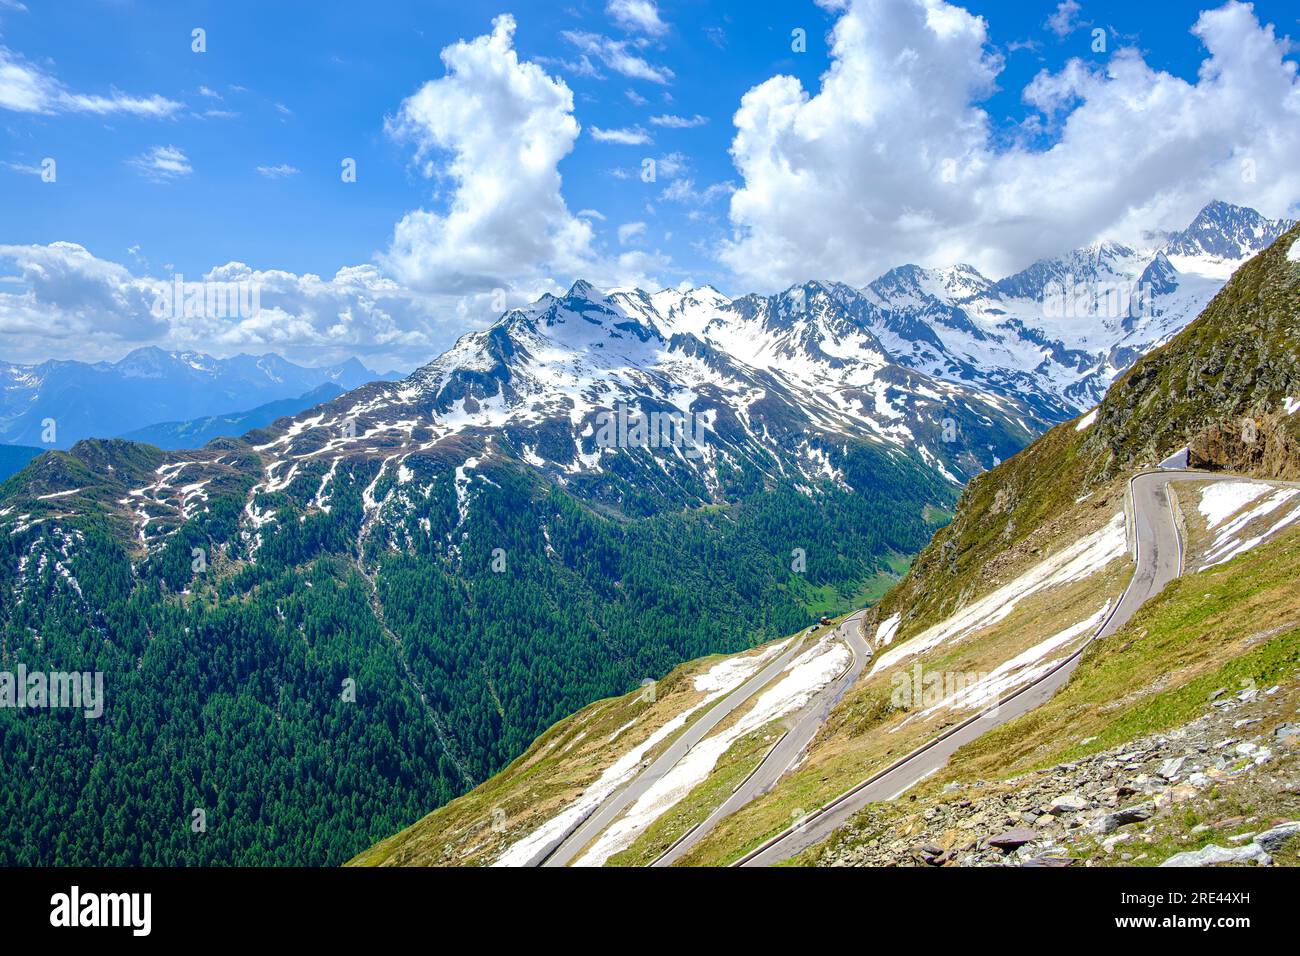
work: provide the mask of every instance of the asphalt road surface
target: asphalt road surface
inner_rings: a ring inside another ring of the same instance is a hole
[[[728,715],[779,674],[804,644],[803,633],[790,640],[788,647],[766,666],[695,721],[656,759],[623,788],[614,792],[570,834],[555,847],[532,864],[550,867],[567,865],[588,844],[611,824],[623,810],[641,796],[649,787],[672,769],[690,749],[711,731]]]
[[[867,804],[896,797],[944,765],[956,750],[991,729],[1028,712],[1051,697],[1069,679],[1083,649],[1078,650],[1055,670],[1000,702],[987,713],[957,725],[891,767],[871,777],[741,858],[733,866],[765,866],[785,861],[827,838]],[[1232,475],[1175,470],[1146,472],[1131,480],[1132,532],[1136,539],[1137,565],[1131,581],[1115,609],[1093,638],[1107,637],[1120,629],[1146,601],[1153,597],[1182,572],[1182,544],[1175,523],[1167,490],[1170,482],[1193,480],[1249,480]]]
[[[847,644],[853,655],[850,665],[839,677],[820,692],[794,717],[788,730],[753,772],[714,813],[688,833],[651,865],[658,867],[670,865],[681,857],[722,819],[769,791],[799,759],[834,707],[857,679],[873,654],[862,633],[862,621],[865,611],[858,611],[846,618],[837,628],[837,636]]]

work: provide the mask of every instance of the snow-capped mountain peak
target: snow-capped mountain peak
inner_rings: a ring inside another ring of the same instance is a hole
[[[490,328],[465,334],[448,351],[400,382],[371,384],[253,438],[265,470],[251,500],[320,473],[313,499],[328,500],[327,477],[359,462],[379,461],[378,490],[386,473],[401,485],[419,485],[420,476],[508,461],[534,469],[580,495],[621,507],[652,500],[677,506],[728,501],[737,481],[788,482],[812,496],[825,482],[849,491],[854,448],[868,447],[951,488],[1013,453],[1047,424],[1027,404],[974,383],[943,381],[895,362],[865,321],[872,305],[857,289],[831,282],[810,282],[770,296],[750,295],[733,300],[712,289],[601,291],[582,281],[562,297],[547,295],[501,316]],[[387,507],[377,492],[364,500],[367,510]]]
[[[447,351],[400,382],[373,382],[250,437],[263,474],[250,494],[250,535],[268,518],[260,506],[295,483],[312,482],[311,501],[328,502],[330,475],[370,469],[363,507],[376,517],[395,492],[453,468],[458,507],[467,507],[471,484],[462,472],[508,460],[612,507],[677,507],[728,500],[737,484],[789,482],[811,496],[827,482],[842,490],[868,480],[852,464],[862,448],[955,485],[1013,454],[1036,434],[1094,404],[1113,378],[1196,316],[1222,284],[1210,275],[1183,269],[1176,255],[1099,241],[994,282],[966,264],[939,269],[908,265],[891,270],[862,290],[829,280],[811,280],[777,292],[730,298],[713,288],[600,290],[587,280],[504,313],[491,327],[465,334]],[[246,375],[275,379],[291,367],[279,361],[244,357],[226,361]],[[168,356],[147,352],[133,357],[132,368],[145,373]],[[1241,215],[1210,216],[1242,242]],[[1228,249],[1197,225],[1200,249]],[[197,376],[194,360],[175,360]]]
[[[1215,201],[1206,206],[1189,227],[1144,250],[1106,239],[1036,263],[992,283],[967,266],[938,271],[909,265],[890,270],[863,290],[879,311],[874,327],[895,359],[939,377],[978,381],[1022,395],[1047,417],[1072,415],[1096,404],[1113,378],[1144,352],[1167,340],[1200,312],[1235,269],[1282,234],[1292,223],[1267,219],[1253,210]]]
[[[1216,200],[1206,205],[1187,228],[1170,236],[1163,251],[1176,262],[1179,257],[1215,263],[1238,263],[1269,244],[1293,225],[1294,221],[1269,219],[1252,209]]]

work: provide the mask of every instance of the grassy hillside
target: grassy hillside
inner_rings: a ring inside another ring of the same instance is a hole
[[[850,862],[907,862],[915,847],[928,844],[969,853],[978,837],[1010,827],[1004,810],[1020,805],[1034,807],[1102,776],[1102,767],[1122,767],[1135,759],[1130,754],[1159,746],[1150,766],[1181,757],[1190,766],[1168,781],[1153,772],[1121,774],[1118,783],[1130,793],[1120,804],[1155,800],[1156,814],[1119,833],[1128,857],[1105,844],[1106,834],[1049,821],[1039,826],[1045,840],[1055,840],[1059,854],[1100,864],[1156,864],[1173,854],[1212,843],[1234,845],[1226,838],[1237,831],[1259,832],[1272,820],[1300,817],[1300,736],[1282,737],[1277,728],[1293,724],[1300,705],[1300,594],[1293,584],[1300,572],[1300,528],[1295,528],[1226,564],[1182,577],[1140,610],[1125,629],[1088,649],[1069,685],[1037,709],[990,732],[958,751],[941,771],[915,788],[906,800],[871,805],[834,838],[793,861],[797,866]],[[1256,739],[1269,752],[1256,763],[1222,744]],[[1199,760],[1210,770],[1202,782],[1188,774]],[[1178,490],[1186,512],[1195,495],[1184,486]],[[1295,844],[1278,861],[1297,863]],[[977,818],[982,808],[993,808],[985,821]]]
[[[1300,397],[1300,264],[1288,261],[1287,252],[1300,237],[1298,227],[1241,269],[1197,321],[1114,383],[1089,426],[1077,421],[1059,426],[1008,461],[972,481],[962,495],[956,516],[915,560],[908,575],[869,614],[869,625],[896,613],[902,618],[894,647],[1003,584],[1120,508],[1128,476],[1189,445],[1193,464],[1277,479],[1300,474],[1300,414],[1286,415],[1285,399]],[[1255,634],[1256,587],[1282,602],[1282,619],[1297,571],[1293,550],[1279,545],[1229,564],[1234,585],[1213,604],[1198,575],[1179,582],[1120,633],[1093,648],[1074,676],[1067,694],[961,751],[952,766],[998,779],[1026,766],[1018,755],[1034,753],[1033,766],[1071,757],[1066,748],[1037,752],[1040,742],[1096,738],[1093,749],[1187,718],[1204,682],[1233,677],[1232,669],[1262,667],[1272,676],[1288,672],[1296,649],[1281,618],[1263,662],[1239,658],[1243,646],[1231,640],[1205,644],[1208,611],[1220,613],[1216,623],[1248,641]],[[821,803],[909,748],[879,732],[893,718],[884,692],[865,679],[841,702],[802,768],[711,835],[684,862],[702,864],[724,863],[789,823],[791,813]],[[1161,691],[1148,707],[1124,720],[1114,702],[1143,691]],[[924,658],[928,669],[971,667],[974,650]],[[1024,640],[1015,614],[985,639],[1004,643]],[[1198,595],[1197,616],[1177,604],[1177,595]],[[1114,654],[1125,654],[1103,679],[1095,671]],[[1159,630],[1174,636],[1136,646],[1135,634],[1145,638]],[[1061,623],[1075,619],[1064,604],[1051,610]],[[1182,666],[1202,656],[1205,673]],[[939,776],[936,788],[959,771]],[[1075,732],[1095,725],[1099,733]]]

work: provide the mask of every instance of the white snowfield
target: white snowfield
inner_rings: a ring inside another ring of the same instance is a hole
[[[788,645],[788,640],[767,649],[757,656],[753,655],[727,658],[693,679],[693,686],[696,691],[717,695],[720,691],[728,691],[756,672],[759,663],[765,661]]]
[[[937,646],[959,640],[999,622],[1009,616],[1020,602],[1039,592],[1088,577],[1127,555],[1124,512],[1119,512],[1102,528],[1082,538],[1041,562],[1014,580],[966,606],[948,618],[879,656],[871,670],[872,675],[886,670],[913,656],[930,650]]]
[[[1293,262],[1300,262],[1300,240],[1293,242],[1288,251],[1287,260]]]
[[[895,613],[878,625],[874,643],[876,650],[885,647],[891,644],[897,632],[901,619],[901,613]]]
[[[1268,485],[1262,483],[1245,481],[1225,481],[1209,485],[1203,492],[1197,509],[1206,520],[1208,530],[1212,530],[1221,524],[1229,517],[1246,505],[1270,490]]]
[[[1076,425],[1075,430],[1080,432],[1085,430],[1096,422],[1098,410],[1094,408],[1081,418]]]
[[[510,845],[492,865],[497,866],[523,866],[549,842],[557,838],[603,802],[609,795],[637,772],[645,755],[684,726],[692,714],[726,694],[749,678],[769,659],[789,645],[786,640],[759,653],[726,659],[695,678],[695,689],[708,691],[706,696],[650,734],[646,739],[618,758],[574,802],[526,836]],[[620,728],[610,739],[611,743],[634,724],[635,720]]]
[[[1264,483],[1231,482],[1237,492],[1211,496],[1223,485],[1210,485],[1202,493],[1199,510],[1206,517],[1209,530],[1219,529],[1205,555],[1203,567],[1208,568],[1223,564],[1263,543],[1282,530],[1300,519],[1300,488],[1276,488]],[[1269,526],[1260,530],[1256,523],[1273,516]],[[1258,532],[1246,537],[1242,532],[1254,524]]]
[[[942,709],[976,709],[986,707],[994,703],[1016,686],[1031,683],[1060,663],[1065,657],[1053,657],[1043,661],[1059,649],[1065,648],[1092,635],[1108,614],[1112,602],[1108,600],[1094,615],[1069,627],[1031,647],[1003,663],[977,681],[921,712],[917,716],[926,717]]]
[[[735,742],[751,732],[804,706],[815,693],[841,673],[852,654],[846,645],[827,637],[794,659],[786,668],[786,676],[760,695],[750,709],[731,726],[700,741],[670,771],[657,781],[574,862],[574,866],[602,866],[610,857],[631,845],[655,820],[685,797],[709,776],[720,758]]]

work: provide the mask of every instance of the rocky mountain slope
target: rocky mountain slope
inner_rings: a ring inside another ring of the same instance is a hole
[[[1141,249],[1107,241],[1034,263],[1020,272],[994,282],[966,265],[934,271],[905,265],[872,282],[863,292],[871,304],[865,323],[899,362],[942,378],[981,383],[985,387],[1020,395],[1038,411],[1058,422],[1098,403],[1112,380],[1142,355],[1166,341],[1198,315],[1237,267],[1270,244],[1295,223],[1268,219],[1248,208],[1212,201],[1183,232],[1153,236]]]
[[[785,480],[808,490],[822,480],[852,492],[844,473],[857,448],[923,469],[955,486],[1004,460],[1047,427],[1092,405],[1095,392],[1138,355],[1177,330],[1221,282],[1210,274],[1226,271],[1285,226],[1238,207],[1214,202],[1184,232],[1165,238],[1153,254],[1108,243],[1042,262],[995,284],[965,266],[942,273],[903,266],[862,290],[814,281],[776,295],[729,299],[712,289],[599,292],[586,283],[505,314],[491,328],[465,336],[449,351],[401,382],[372,384],[248,439],[262,463],[246,509],[255,541],[262,497],[313,479],[319,504],[340,464],[378,464],[385,497],[366,504],[375,511],[410,511],[410,482],[424,460],[459,459],[458,499],[463,505],[476,464],[494,457],[539,473],[586,500],[635,515],[731,500],[761,485]],[[153,511],[171,506],[171,516],[132,512],[142,541],[185,517],[185,505],[161,483],[147,495]],[[185,359],[141,350],[112,370],[148,381],[170,382],[158,369]],[[188,458],[184,486],[201,485],[223,456],[212,454]],[[1051,316],[1053,296],[1080,288],[1092,296],[1075,312]],[[237,359],[225,363],[243,378],[269,375],[287,384],[298,378]],[[193,375],[216,375],[217,364],[186,360]],[[1157,273],[1149,297],[1138,287]],[[1115,302],[1100,293],[1113,289],[1123,294]],[[1175,271],[1166,248],[1188,272]],[[929,497],[942,506],[942,490]]]
[[[1183,725],[1001,781],[950,782],[927,800],[877,805],[809,860],[820,866],[984,866],[1143,865],[1196,866],[1223,863],[1300,866],[1300,681],[1264,687],[1216,688],[1204,704],[1204,713]]]

